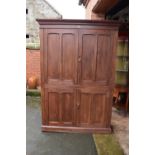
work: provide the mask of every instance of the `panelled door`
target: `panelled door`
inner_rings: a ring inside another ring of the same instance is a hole
[[[79,30],[79,42],[78,65],[78,70],[79,68],[78,77],[78,82],[80,86],[79,85],[78,92],[78,110],[77,114],[78,126],[85,127],[110,127],[110,118],[109,113],[111,110],[111,105],[107,104],[112,102],[111,101],[109,102],[110,97],[111,93],[109,86],[109,80],[111,76],[112,68],[112,64],[113,56],[112,58],[111,37],[111,32],[108,30],[82,29],[84,30]]]
[[[110,122],[111,116],[108,114],[111,114],[111,105],[107,104],[108,103],[113,103],[109,100],[112,98],[110,98],[112,94],[111,93],[107,87],[83,87],[78,90],[78,97],[77,101],[79,106],[78,105],[77,112],[77,122],[78,126],[83,127],[95,127],[106,128],[110,127]]]
[[[73,126],[75,122],[75,90],[74,86],[77,82],[77,65],[78,43],[78,34],[77,30],[73,29],[45,29],[44,36],[44,68],[43,68],[45,73],[44,74],[45,99],[44,103],[46,104],[45,108],[44,113],[46,120],[46,125],[60,125]]]
[[[70,86],[74,85],[77,81],[77,62],[78,42],[78,34],[77,30],[71,29],[47,29],[46,28],[44,37],[45,57],[45,81],[48,85],[50,84],[58,86],[59,85],[65,85]]]
[[[80,84],[91,84],[108,85],[110,75],[112,67],[112,54],[113,54],[111,46],[111,32],[108,30],[97,30],[93,29],[93,30],[84,29],[79,31],[79,53],[78,57],[80,67],[79,68],[78,80]]]
[[[52,125],[75,126],[75,104],[76,96],[74,88],[70,88],[68,87],[64,88],[56,87],[58,88],[50,87],[52,88],[45,89],[45,102],[46,106],[45,107],[47,123],[48,125]]]

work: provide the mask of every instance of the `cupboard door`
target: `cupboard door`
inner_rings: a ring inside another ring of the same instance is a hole
[[[82,84],[88,83],[91,84],[108,84],[109,76],[109,70],[112,66],[111,67],[112,61],[112,57],[111,38],[111,31],[101,30],[88,30],[84,29],[86,30],[80,30],[79,35],[79,52],[78,56],[79,68],[79,83]]]
[[[77,116],[78,126],[83,127],[94,127],[109,128],[110,126],[111,112],[110,114],[112,107],[112,102],[110,99],[110,91],[107,90],[107,88],[94,88],[88,87],[86,88],[82,88],[78,90],[78,98],[77,103],[78,101]]]
[[[44,61],[45,67],[44,65],[45,73],[45,80],[47,84],[58,85],[73,85],[77,80],[77,60],[78,40],[78,35],[77,30],[73,29],[45,29],[44,42],[45,52]]]
[[[45,107],[47,108],[46,113],[48,125],[58,125],[69,126],[73,126],[75,123],[75,91],[71,88],[51,88],[46,91],[46,101],[45,101],[47,106]]]

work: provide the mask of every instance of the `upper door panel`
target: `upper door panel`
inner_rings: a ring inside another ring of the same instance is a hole
[[[45,77],[46,83],[51,84],[57,84],[55,85],[62,84],[72,84],[76,83],[77,79],[77,60],[78,40],[78,34],[76,30],[72,29],[68,30],[62,29],[46,29],[45,32],[44,40],[46,44],[44,44],[45,48],[45,74],[46,72]]]
[[[112,67],[110,66],[112,63],[112,57],[111,38],[111,33],[110,31],[102,30],[80,30],[79,35],[79,59],[78,57],[79,63],[79,77],[78,75],[79,83],[82,84],[89,83],[94,84],[100,83],[98,84],[108,84],[109,74],[109,69]]]

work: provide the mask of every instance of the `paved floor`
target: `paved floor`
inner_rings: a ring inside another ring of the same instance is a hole
[[[112,116],[112,124],[114,132],[114,134],[116,137],[119,143],[124,151],[124,154],[127,155],[129,154],[129,118],[128,116],[124,116],[124,115],[114,108],[113,107]]]
[[[26,139],[26,145],[27,155],[97,155],[96,148],[91,134],[85,134],[57,133],[42,133],[40,128],[41,124],[40,107],[39,105],[40,101],[40,97],[33,97],[27,96],[27,107],[26,111],[27,117],[26,121],[27,125],[26,134],[27,135]]]
[[[27,155],[97,155],[96,147],[95,146],[92,135],[90,134],[86,134],[56,133],[42,133],[40,128],[41,124],[40,105],[40,97],[33,97],[27,96],[27,142],[26,140],[27,146]],[[128,123],[129,119],[128,116],[125,117],[115,109],[113,109],[112,114],[112,124],[114,131],[114,135],[117,139],[123,150],[125,155],[129,155],[129,127]]]

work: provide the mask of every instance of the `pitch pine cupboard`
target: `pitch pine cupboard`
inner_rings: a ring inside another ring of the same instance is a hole
[[[41,86],[42,108],[42,131],[72,132],[98,132],[107,133],[111,132],[111,121],[112,99],[112,93],[114,85],[115,63],[116,50],[118,27],[118,23],[107,21],[77,20],[65,20],[37,19],[40,26],[41,57]]]

